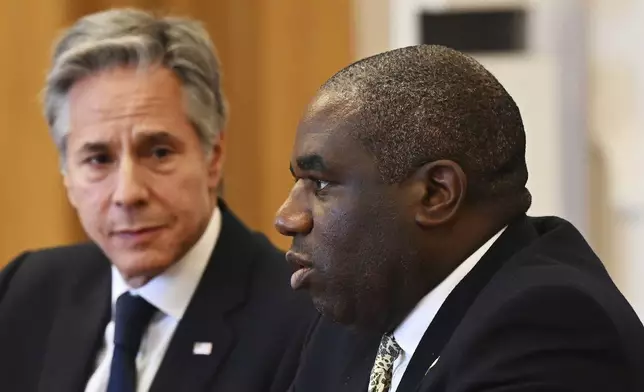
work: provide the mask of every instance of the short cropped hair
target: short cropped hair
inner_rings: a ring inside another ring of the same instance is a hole
[[[420,45],[397,49],[372,56],[351,64],[334,75],[322,87],[319,93],[332,92],[352,106],[353,133],[374,157],[383,180],[389,183],[401,182],[420,166],[428,162],[445,159],[454,161],[461,166],[468,178],[468,196],[473,200],[485,200],[509,196],[516,198],[524,212],[530,207],[531,197],[526,185],[528,175],[525,157],[525,133],[519,109],[509,94],[493,75],[472,57],[446,47],[434,45]]]

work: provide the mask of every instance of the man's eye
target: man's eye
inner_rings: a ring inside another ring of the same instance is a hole
[[[313,180],[313,182],[315,185],[315,190],[319,192],[320,191],[324,190],[330,183],[327,181],[317,180]]]
[[[166,147],[156,147],[152,149],[152,155],[157,158],[160,159],[166,158],[174,152],[170,149]]]
[[[111,162],[111,157],[107,154],[98,154],[87,157],[83,162],[92,165],[103,165],[107,164]]]

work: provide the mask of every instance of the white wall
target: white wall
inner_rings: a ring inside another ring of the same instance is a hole
[[[604,204],[595,204],[594,208],[602,214],[596,219],[595,242],[604,245],[599,250],[610,271],[640,316],[644,319],[644,290],[641,283],[644,277],[644,178],[641,174],[644,142],[644,53],[642,46],[644,35],[644,0],[589,0],[589,27],[591,83],[590,100],[591,104],[590,133],[596,149],[596,165],[604,170],[601,182],[605,195]]]

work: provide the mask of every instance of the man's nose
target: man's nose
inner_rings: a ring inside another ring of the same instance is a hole
[[[130,158],[124,158],[119,163],[116,182],[116,187],[113,194],[113,201],[116,206],[126,208],[139,206],[146,203],[148,196],[148,191],[140,176],[139,170],[135,162]]]
[[[278,232],[285,236],[294,236],[298,234],[307,234],[312,230],[313,224],[312,218],[309,209],[302,205],[303,203],[297,200],[292,191],[289,196],[278,210],[276,216],[274,224]]]

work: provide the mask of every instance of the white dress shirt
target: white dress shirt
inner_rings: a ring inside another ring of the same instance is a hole
[[[112,268],[112,316],[118,296],[128,291],[145,299],[159,310],[153,317],[142,339],[140,348],[136,359],[137,373],[137,392],[144,392],[149,390],[176,328],[184,314],[207,265],[220,233],[221,227],[221,212],[215,208],[208,226],[201,237],[182,259],[138,289],[131,289],[114,266]],[[105,392],[108,384],[113,350],[113,341],[115,324],[113,317],[105,329],[103,346],[97,357],[97,366],[86,386],[85,392]]]
[[[423,298],[399,326],[394,330],[394,337],[403,351],[394,362],[393,367],[392,381],[390,392],[395,392],[415,351],[428,327],[451,292],[473,268],[503,232],[505,227],[478,249],[463,262],[446,278]]]

